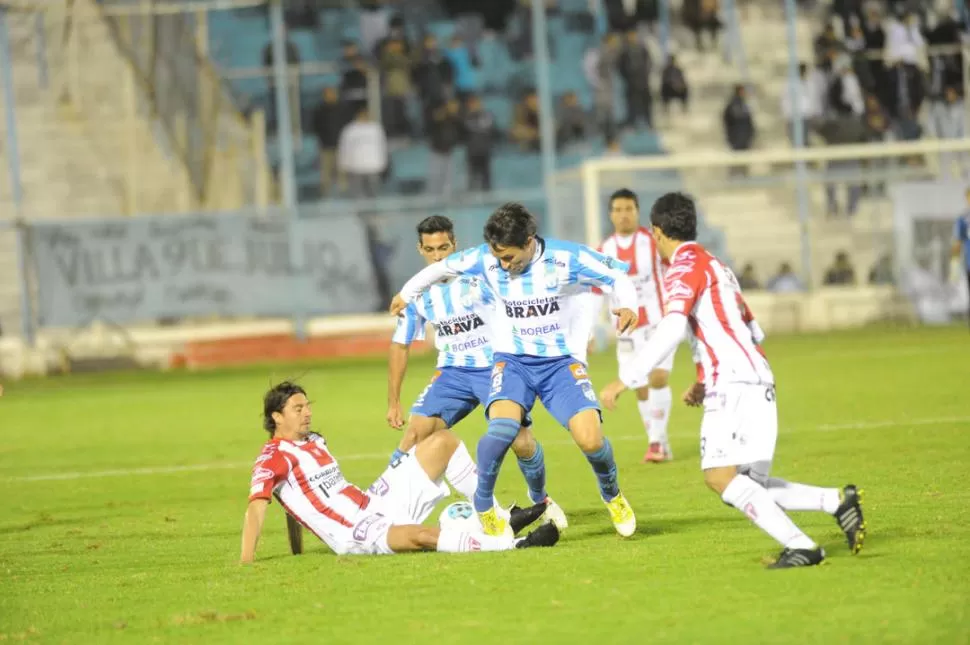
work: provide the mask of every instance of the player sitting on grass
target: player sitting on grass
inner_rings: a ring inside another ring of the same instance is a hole
[[[632,508],[621,493],[612,446],[602,433],[599,405],[587,372],[586,355],[590,326],[587,295],[592,286],[617,294],[618,308],[614,310],[621,333],[636,327],[636,290],[626,271],[628,266],[582,245],[538,237],[536,219],[519,203],[504,204],[491,215],[483,229],[486,243],[431,264],[408,281],[391,303],[391,313],[397,315],[444,278],[463,276],[486,282],[496,296],[493,347],[495,354],[487,405],[488,429],[476,447],[479,477],[473,502],[487,533],[498,536],[507,531],[507,523],[494,508],[494,486],[505,455],[538,397],[552,416],[568,430],[592,467],[614,528],[625,538],[635,533],[636,519]]]
[[[704,407],[700,442],[701,464],[706,485],[727,504],[735,507],[785,548],[772,569],[818,565],[824,560],[824,551],[794,524],[785,511],[824,511],[833,515],[846,536],[852,554],[861,550],[865,534],[860,492],[851,484],[842,490],[804,485],[769,476],[777,439],[777,411],[773,375],[760,344],[764,336],[745,303],[734,274],[696,241],[697,221],[694,201],[681,193],[669,193],[656,200],[651,212],[652,234],[663,257],[671,263],[665,274],[665,314],[638,363],[642,380],[689,334],[699,380],[683,396],[687,405]],[[634,384],[617,381],[605,387],[600,397],[606,407],[613,410],[618,396]]]
[[[284,381],[270,389],[264,397],[264,427],[271,434],[254,466],[242,538],[241,561],[252,563],[270,499],[275,496],[287,512],[338,554],[383,554],[430,550],[449,552],[498,551],[537,546],[552,546],[559,540],[559,532],[553,523],[544,524],[523,538],[495,536],[422,526],[436,505],[449,491],[440,479],[461,442],[452,432],[442,431],[430,436],[388,467],[377,481],[365,492],[347,481],[323,438],[311,430],[311,406],[302,387]],[[510,519],[516,531],[538,518],[545,511],[545,504],[539,504]]]
[[[473,276],[461,276],[446,279],[429,288],[422,297],[409,304],[398,319],[389,354],[387,420],[390,426],[399,429],[404,425],[400,396],[409,356],[409,345],[425,337],[425,326],[429,322],[435,326],[435,343],[438,350],[437,367],[430,383],[415,401],[403,436],[391,459],[395,461],[417,443],[437,431],[452,428],[480,405],[485,405],[489,393],[493,355],[492,342],[495,297],[485,281]],[[529,429],[531,420],[527,414],[512,446],[533,503],[547,503],[546,518],[555,522],[561,531],[567,527],[566,515],[546,493],[546,475],[543,449]],[[436,214],[423,220],[417,226],[418,252],[430,266],[455,252],[454,225],[450,219]],[[464,445],[460,444],[445,472],[446,481],[461,494],[472,501],[478,481],[478,469]],[[508,520],[509,513],[495,501],[495,507]]]

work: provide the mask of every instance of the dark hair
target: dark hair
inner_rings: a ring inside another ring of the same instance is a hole
[[[432,215],[422,220],[416,227],[419,242],[422,242],[422,236],[426,234],[430,235],[436,233],[447,233],[453,242],[454,240],[454,223],[448,218],[441,215]]]
[[[694,200],[686,194],[679,192],[671,192],[665,194],[656,200],[652,207],[650,215],[651,224],[657,227],[670,239],[680,241],[694,241],[697,236],[697,218]]]
[[[530,237],[535,237],[537,233],[537,223],[535,218],[522,204],[511,202],[503,205],[496,209],[488,219],[484,227],[484,240],[491,247],[499,246],[506,247],[524,248],[528,243]]]
[[[637,208],[639,208],[639,203],[637,195],[631,190],[626,188],[622,188],[612,193],[609,199],[608,206],[612,210],[613,202],[617,199],[627,199],[632,200]]]
[[[276,429],[276,423],[272,416],[276,412],[282,412],[287,403],[291,397],[297,394],[301,394],[306,395],[305,390],[299,385],[291,381],[284,381],[269,389],[264,396],[263,403],[263,428],[272,436]]]

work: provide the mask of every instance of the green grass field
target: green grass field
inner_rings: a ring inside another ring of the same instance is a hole
[[[282,513],[275,503],[270,509],[255,566],[236,564],[251,464],[266,437],[260,426],[260,396],[272,378],[300,377],[316,402],[314,424],[328,439],[350,479],[366,487],[382,470],[399,435],[385,426],[385,376],[382,362],[279,366],[195,374],[127,374],[65,377],[8,384],[0,405],[0,478],[7,492],[0,528],[0,642],[321,643],[966,643],[970,642],[970,505],[967,466],[970,461],[970,338],[965,328],[934,330],[882,330],[770,339],[766,347],[777,376],[781,431],[774,474],[791,480],[839,487],[851,481],[864,488],[870,535],[862,555],[851,557],[832,518],[818,514],[795,514],[795,520],[828,550],[828,565],[806,570],[766,571],[760,562],[779,551],[772,541],[704,488],[697,464],[698,411],[677,404],[670,423],[676,462],[659,466],[640,465],[646,440],[632,399],[606,418],[605,432],[614,440],[622,488],[638,513],[639,533],[627,541],[615,536],[587,464],[565,433],[540,411],[535,432],[546,447],[550,489],[573,523],[556,548],[493,554],[336,558],[308,534],[305,555],[289,556]],[[508,459],[498,486],[501,501],[524,500],[524,485],[514,461]],[[616,370],[612,352],[591,357],[593,381],[602,386]],[[420,360],[410,370],[405,394],[413,398],[428,378],[431,362]],[[472,451],[485,422],[477,414],[457,428]],[[693,377],[685,351],[680,352],[674,377],[675,394]]]

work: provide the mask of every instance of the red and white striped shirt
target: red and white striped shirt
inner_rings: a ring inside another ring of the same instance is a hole
[[[679,245],[674,252],[664,278],[666,295],[665,310],[667,314],[681,313],[687,316],[691,342],[699,380],[710,390],[720,383],[774,384],[774,378],[762,348],[756,341],[754,319],[742,295],[740,287],[732,271],[695,241]]]
[[[352,528],[361,514],[371,504],[371,497],[346,480],[336,460],[327,448],[326,441],[318,434],[310,433],[305,441],[274,439],[266,443],[253,468],[249,500],[277,498],[283,507],[304,526],[324,542],[337,554],[345,553],[352,536]]]
[[[646,228],[640,226],[632,236],[612,235],[604,241],[598,250],[605,255],[615,258],[629,265],[628,273],[636,286],[639,306],[639,316],[638,327],[653,326],[659,323],[663,314],[663,272],[666,266],[659,254],[652,236]]]

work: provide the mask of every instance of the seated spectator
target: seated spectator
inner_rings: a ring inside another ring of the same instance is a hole
[[[866,128],[866,140],[869,142],[878,142],[886,140],[890,127],[890,123],[885,111],[875,95],[870,94],[866,96],[865,103],[864,123]]]
[[[804,287],[800,280],[793,270],[789,263],[783,262],[780,266],[777,274],[768,281],[766,288],[770,291],[776,293],[792,293],[804,291]]]
[[[687,111],[689,99],[689,90],[685,74],[681,67],[677,64],[675,56],[670,55],[662,72],[661,81],[661,97],[664,111],[667,112],[669,105],[672,101],[681,101],[683,112]]]
[[[879,285],[890,285],[894,284],[893,266],[891,255],[887,254],[883,254],[876,262],[870,271],[868,279],[870,285],[878,286]]]
[[[381,125],[372,120],[366,107],[359,110],[355,120],[346,125],[340,134],[337,152],[338,169],[348,178],[351,198],[376,198],[380,184],[380,177],[387,167],[389,159],[386,133]]]
[[[835,69],[836,75],[832,80],[829,86],[828,104],[837,116],[861,116],[865,110],[862,88],[849,59],[845,57],[839,57],[835,62]]]
[[[557,124],[557,145],[561,146],[574,142],[582,142],[586,138],[588,123],[588,117],[575,92],[570,91],[563,96],[560,106],[559,116]]]
[[[965,107],[956,88],[951,86],[944,89],[944,102],[934,102],[930,109],[929,120],[932,128],[939,139],[962,139],[964,135],[964,127]],[[961,178],[970,168],[967,163],[967,153],[940,153],[940,168],[943,175],[951,175],[956,178]]]
[[[477,89],[477,77],[470,50],[466,46],[460,36],[454,35],[451,40],[450,45],[445,54],[452,67],[454,75],[454,85],[458,99],[463,102]]]
[[[799,63],[799,78],[796,83],[795,90],[796,104],[804,124],[804,139],[807,146],[808,133],[821,116],[821,103],[809,79],[809,72],[807,64]],[[786,87],[781,97],[782,111],[787,124],[787,131],[790,141],[794,146],[794,122],[795,114],[792,101],[792,92]]]
[[[511,132],[511,139],[520,145],[523,150],[534,152],[539,150],[539,130],[538,99],[535,92],[530,92],[516,107]]]
[[[850,262],[846,252],[841,251],[836,254],[833,264],[826,271],[823,282],[827,286],[838,286],[853,285],[855,282],[855,276],[854,269]]]
[[[756,277],[754,268],[752,264],[748,263],[743,268],[741,273],[738,277],[739,286],[744,290],[757,290],[761,288],[759,283]]]

